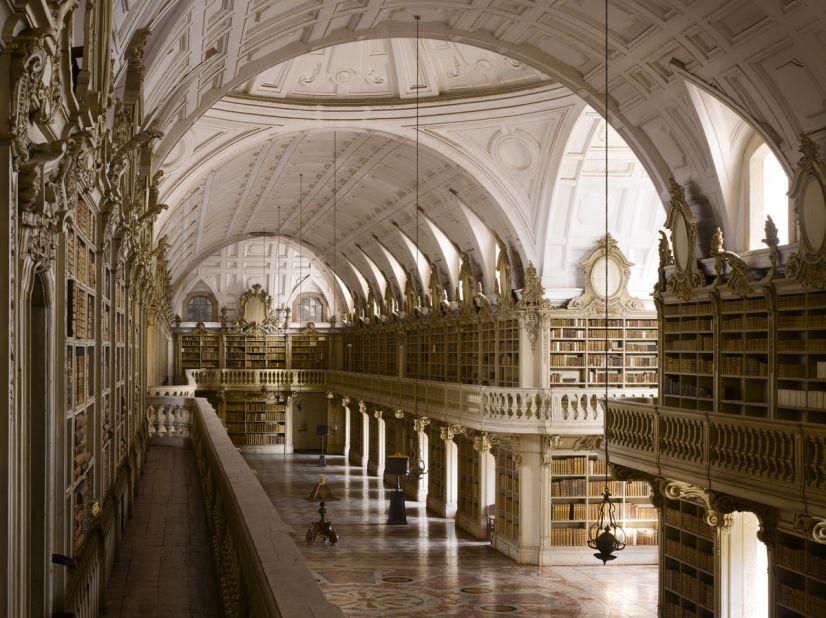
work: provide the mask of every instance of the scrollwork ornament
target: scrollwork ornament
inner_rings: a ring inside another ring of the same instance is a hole
[[[413,420],[413,424],[414,430],[418,432],[424,431],[427,426],[431,424],[431,419],[425,416]]]
[[[795,518],[794,527],[804,533],[815,542],[822,544],[826,544],[826,519],[811,516],[804,514],[798,513]]]
[[[27,30],[16,38],[17,48],[14,53],[12,75],[14,74],[12,106],[10,117],[11,144],[13,163],[13,168],[17,171],[32,157],[37,146],[29,138],[29,128],[32,123],[50,124],[61,101],[60,63],[61,59],[59,50],[51,54],[47,48],[46,35]]]
[[[544,296],[545,292],[539,279],[535,266],[529,261],[525,276],[521,297],[516,307],[520,314],[520,318],[523,326],[526,330],[532,350],[535,350],[541,328],[541,312],[552,308],[550,303]]]
[[[712,497],[707,491],[702,488],[689,483],[674,481],[663,481],[662,494],[667,498],[673,500],[685,500],[701,504],[706,510],[705,522],[710,526],[717,528],[728,528],[731,524],[731,519],[730,515],[718,512],[714,507],[712,503]]]

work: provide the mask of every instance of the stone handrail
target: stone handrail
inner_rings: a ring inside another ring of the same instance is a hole
[[[224,614],[230,616],[306,617],[319,618],[344,616],[340,609],[326,601],[323,594],[291,535],[292,529],[283,521],[254,474],[230,440],[220,420],[206,399],[161,397],[150,398],[147,416],[155,419],[152,424],[157,436],[161,435],[161,426],[166,433],[189,430],[199,469],[216,570],[218,574]]]
[[[604,389],[555,386],[547,389],[467,385],[394,378],[394,377],[331,371],[329,375],[329,388],[354,400],[364,400],[393,409],[398,408],[410,411],[418,409],[420,414],[445,422],[479,430],[506,433],[566,433],[599,434],[603,432],[603,409]],[[609,397],[650,396],[657,392],[650,389],[609,389]]]
[[[205,388],[220,386],[260,386],[264,385],[286,390],[323,389],[327,380],[327,371],[314,369],[209,369],[205,370],[185,370],[189,386]]]
[[[179,398],[182,397],[193,397],[195,393],[195,383],[191,384],[183,385],[153,386],[148,387],[147,391],[147,395],[154,398],[165,397]]]
[[[712,412],[689,411],[657,405],[654,400],[610,400],[607,429],[611,461],[615,464],[642,471],[658,477],[679,479],[710,489],[783,508],[812,513],[812,507],[826,514],[826,426],[738,416],[734,417]]]

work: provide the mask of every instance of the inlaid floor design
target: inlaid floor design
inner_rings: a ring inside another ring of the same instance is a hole
[[[285,521],[293,527],[296,540],[327,598],[351,617],[386,616],[490,616],[502,613],[515,616],[606,616],[627,618],[656,617],[657,569],[653,566],[623,566],[621,553],[616,563],[608,566],[566,567],[537,567],[518,565],[484,543],[455,528],[453,521],[433,516],[421,503],[407,501],[407,526],[386,526],[389,492],[376,477],[368,476],[361,467],[345,466],[343,457],[327,456],[328,467],[317,467],[318,455],[247,455],[247,460]],[[327,503],[327,518],[333,522],[340,539],[337,545],[306,545],[304,539],[309,523],[318,519],[318,505],[305,500],[322,472],[339,501]]]

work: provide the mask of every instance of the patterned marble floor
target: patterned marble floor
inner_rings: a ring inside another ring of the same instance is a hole
[[[328,456],[328,467],[317,468],[318,455],[244,455],[282,516],[293,528],[296,540],[328,599],[341,607],[348,617],[392,616],[488,616],[498,614],[521,616],[597,616],[631,618],[656,617],[657,567],[621,565],[577,567],[533,567],[519,565],[455,527],[453,521],[432,516],[421,503],[407,501],[407,526],[386,526],[389,492],[376,477],[369,477],[362,468],[344,465],[343,457]],[[306,545],[303,538],[310,522],[318,519],[317,506],[305,500],[322,471],[340,501],[327,503],[328,517],[334,524],[339,537],[338,545]]]

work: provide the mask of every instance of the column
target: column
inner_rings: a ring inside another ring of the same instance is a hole
[[[518,468],[519,476],[519,534],[515,546],[511,539],[495,538],[494,543],[496,548],[521,564],[545,565],[550,564],[550,472],[550,457],[546,448],[546,436],[536,435],[521,435],[511,442],[514,462]]]
[[[341,405],[343,412],[343,417],[339,429],[341,437],[341,448],[345,463],[349,461],[350,449],[351,421],[350,400],[347,396],[341,399]]]
[[[417,478],[412,477],[408,477],[405,483],[405,490],[412,500],[419,501],[426,501],[428,493],[427,473],[429,469],[428,460],[428,436],[425,428],[430,424],[430,419],[426,417],[413,418],[414,444],[414,448],[411,455],[419,461],[410,460],[409,464],[411,471],[415,470],[419,465],[424,473]]]
[[[385,464],[385,423],[382,410],[376,409],[373,414],[376,420],[375,429],[375,436],[370,436],[371,440],[375,440],[376,445],[375,454],[375,461],[369,457],[369,450],[368,453],[368,473],[383,477]]]
[[[355,464],[361,467],[367,466],[369,458],[369,448],[370,428],[369,417],[367,411],[366,403],[361,400],[358,403],[358,409],[359,413],[355,422],[361,423],[361,431],[362,439],[360,452],[353,453],[353,460]]]
[[[473,451],[479,471],[476,489],[477,493],[475,497],[478,507],[474,513],[470,514],[457,511],[457,523],[463,529],[480,539],[488,539],[488,506],[494,504],[496,499],[495,492],[495,460],[491,452],[491,443],[487,433],[480,433],[472,438]]]

